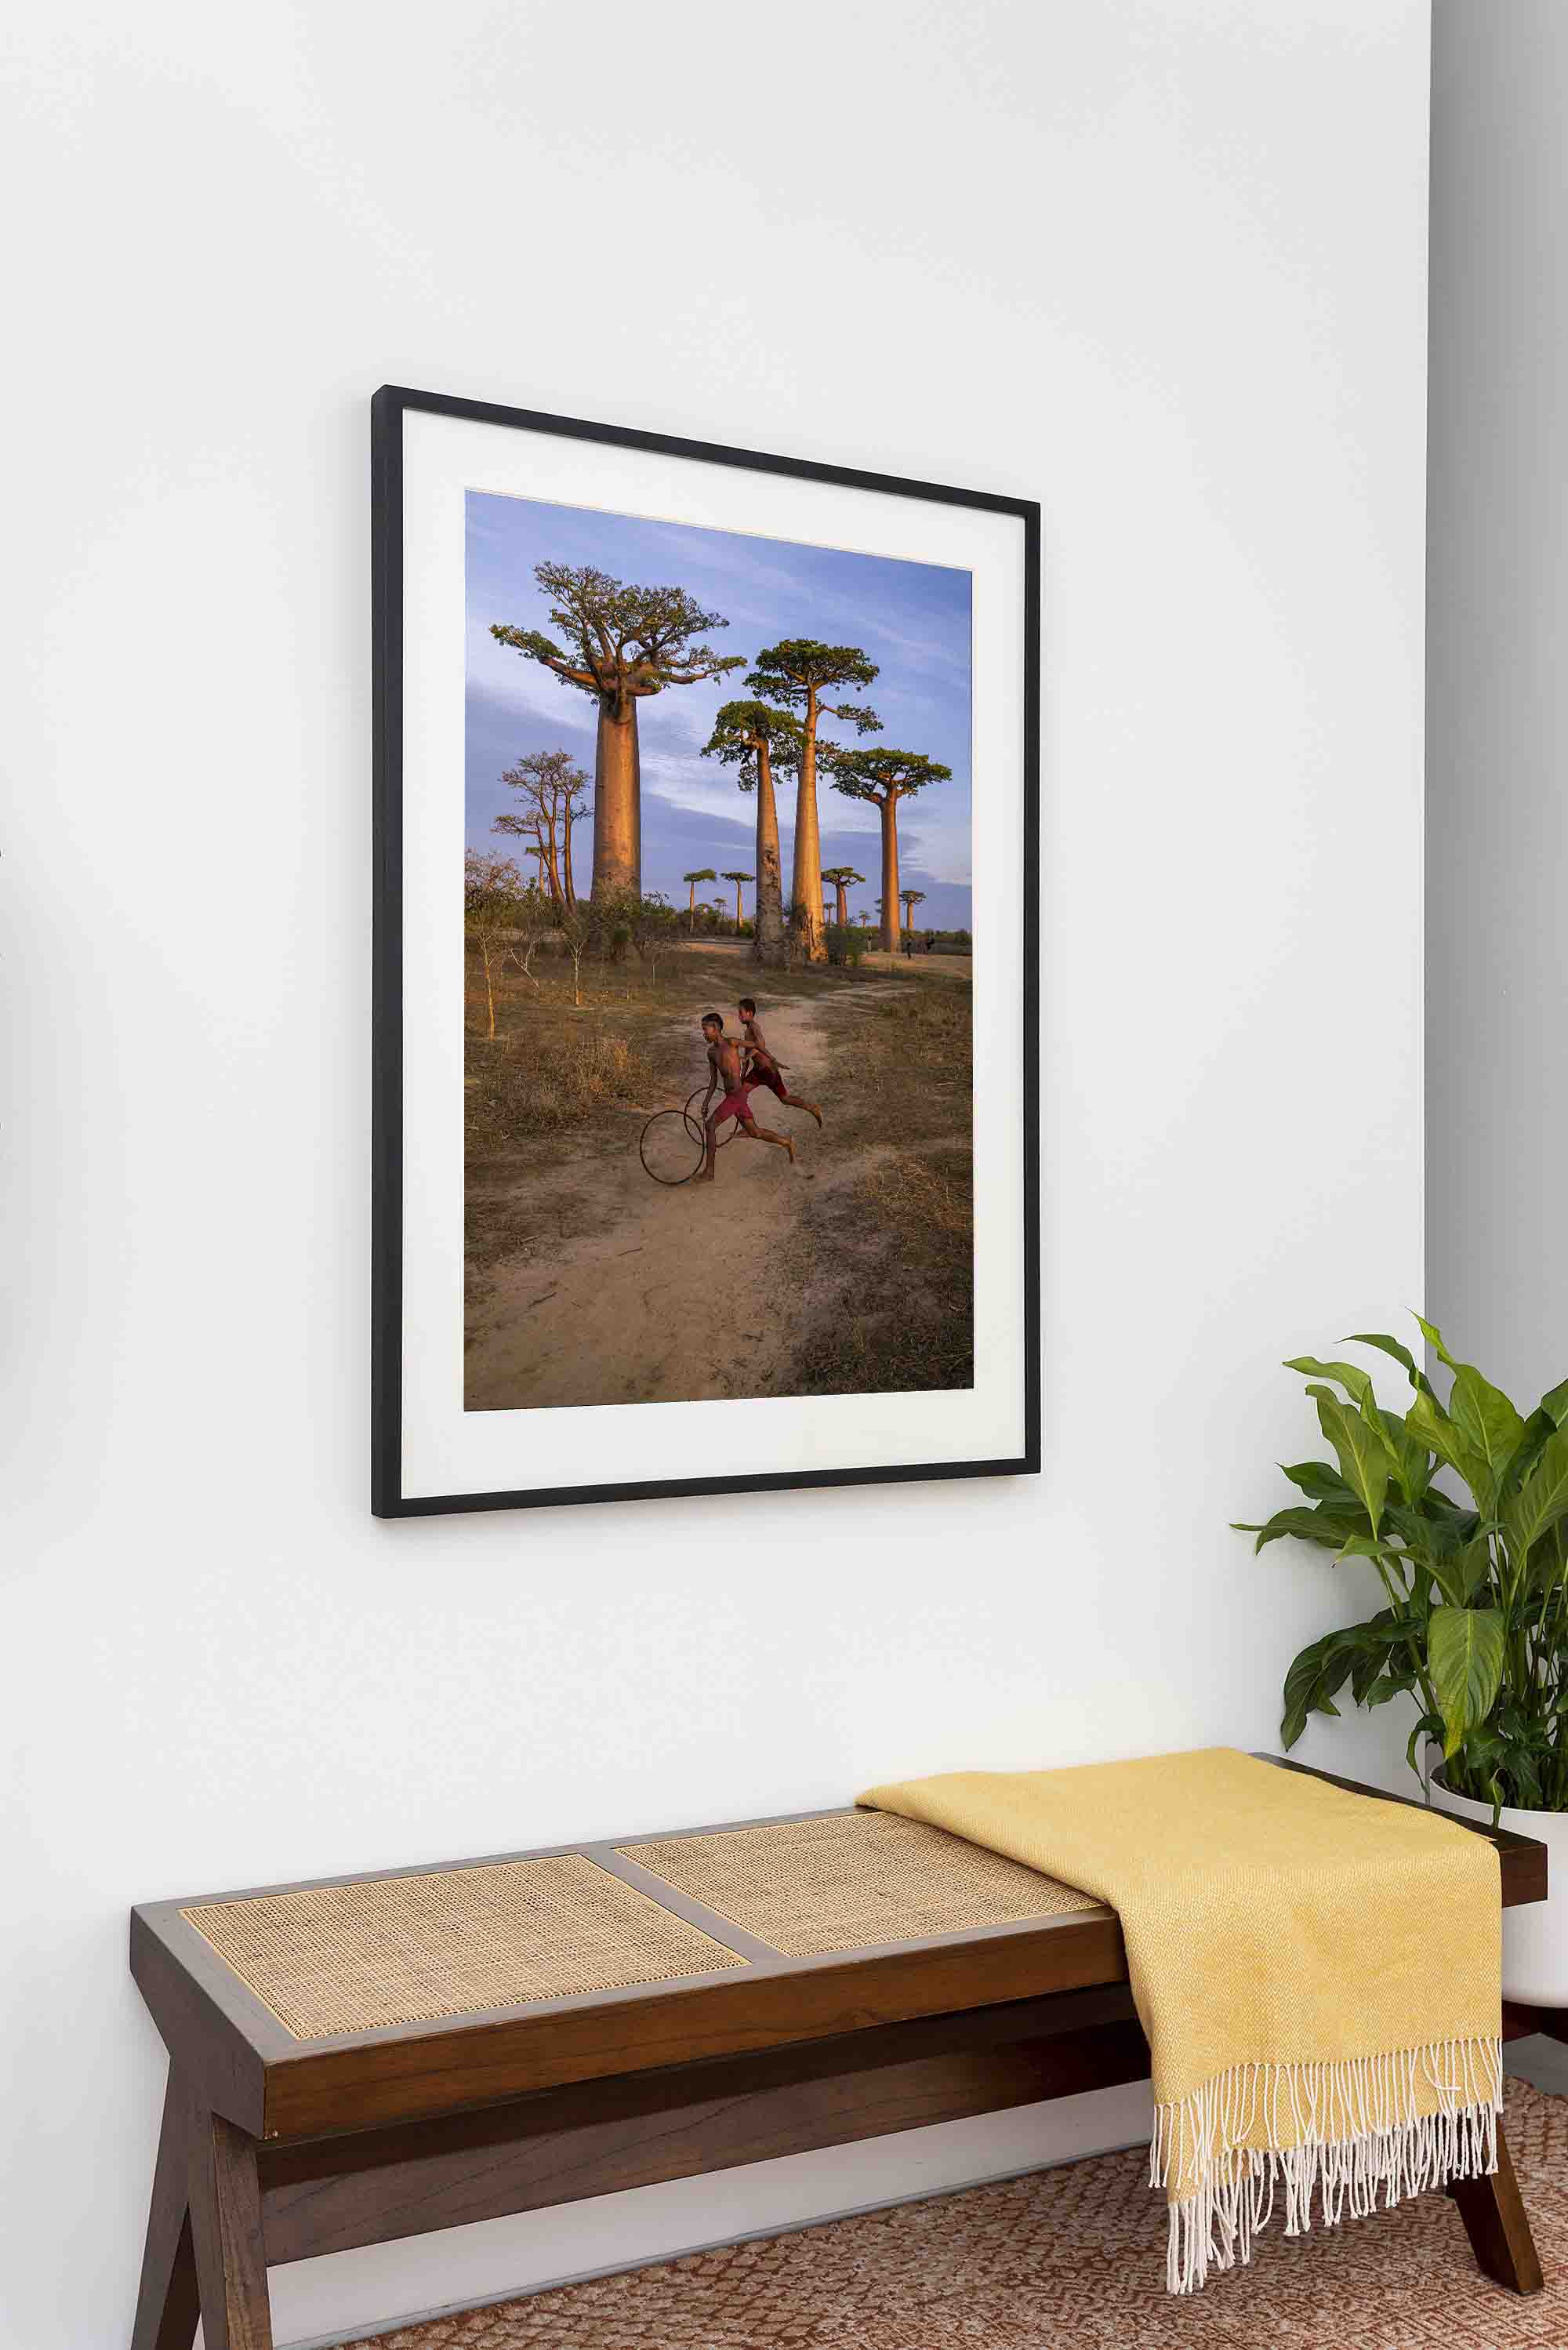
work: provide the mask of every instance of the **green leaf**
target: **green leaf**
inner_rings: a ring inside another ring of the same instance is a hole
[[[1565,1380],[1542,1397],[1539,1409],[1549,1416],[1556,1427],[1562,1428],[1568,1424],[1568,1380]]]
[[[1417,1364],[1409,1350],[1391,1336],[1377,1333],[1356,1333],[1349,1336],[1344,1343],[1359,1343],[1379,1350],[1401,1365],[1417,1391],[1430,1395],[1434,1392],[1425,1373]]]
[[[1428,1627],[1428,1660],[1433,1687],[1443,1716],[1445,1760],[1456,1752],[1466,1735],[1484,1722],[1495,1700],[1501,1678],[1504,1655],[1504,1619],[1499,1610],[1444,1607],[1433,1610]]]
[[[1439,1330],[1435,1326],[1417,1314],[1415,1318],[1424,1336],[1439,1360],[1451,1369],[1457,1371],[1459,1367],[1449,1352]]]
[[[1316,1386],[1307,1388],[1316,1402],[1322,1430],[1334,1448],[1345,1479],[1367,1512],[1372,1534],[1379,1530],[1389,1472],[1389,1462],[1383,1430],[1346,1406],[1326,1388]]]
[[[1338,1502],[1350,1508],[1358,1507],[1354,1495],[1335,1470],[1322,1462],[1310,1461],[1289,1466],[1282,1464],[1282,1473],[1306,1495],[1315,1501]]]
[[[1341,1560],[1357,1557],[1376,1558],[1384,1555],[1386,1544],[1376,1537],[1357,1533],[1350,1535],[1345,1542],[1338,1555]]]
[[[1449,1417],[1461,1437],[1485,1462],[1490,1482],[1490,1493],[1494,1498],[1509,1462],[1526,1432],[1523,1419],[1509,1398],[1485,1379],[1472,1365],[1462,1365],[1457,1369],[1449,1401]]]
[[[1309,1356],[1287,1360],[1284,1366],[1314,1379],[1332,1379],[1342,1385],[1361,1409],[1368,1413],[1376,1410],[1376,1398],[1370,1376],[1355,1365],[1340,1361],[1324,1361]]]
[[[1412,1503],[1417,1501],[1429,1483],[1433,1466],[1430,1449],[1418,1436],[1411,1434],[1400,1415],[1386,1408],[1377,1408],[1376,1421],[1383,1432],[1385,1444],[1403,1493]]]
[[[1489,1578],[1492,1569],[1492,1562],[1490,1539],[1485,1534],[1475,1536],[1459,1550],[1455,1563],[1456,1580],[1460,1604],[1468,1606]]]
[[[1339,1710],[1331,1700],[1351,1672],[1356,1654],[1356,1637],[1365,1627],[1354,1627],[1332,1631],[1299,1653],[1287,1672],[1283,1690],[1284,1710],[1281,1725],[1282,1741],[1287,1752],[1301,1736],[1309,1712],[1315,1711],[1337,1718]]]
[[[1407,1429],[1459,1473],[1479,1502],[1490,1503],[1490,1473],[1485,1457],[1477,1451],[1443,1410],[1429,1396],[1418,1395],[1406,1418]]]
[[[1544,1444],[1535,1470],[1503,1508],[1501,1521],[1514,1558],[1521,1566],[1534,1543],[1568,1513],[1568,1430],[1560,1430]]]
[[[1262,1526],[1232,1521],[1232,1530],[1252,1532],[1258,1536],[1253,1548],[1256,1556],[1268,1544],[1289,1535],[1337,1550],[1346,1537],[1359,1532],[1361,1522],[1352,1496],[1346,1492],[1344,1508],[1335,1513],[1326,1504],[1315,1510],[1294,1505],[1276,1513]]]

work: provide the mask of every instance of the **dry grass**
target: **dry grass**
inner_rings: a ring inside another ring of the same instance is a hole
[[[877,1152],[855,1183],[811,1201],[801,1232],[812,1276],[814,1326],[792,1366],[785,1393],[905,1392],[970,1387],[973,1377],[971,1067],[971,992],[966,984],[933,988],[910,981],[894,1000],[867,1002],[847,1031],[826,1085],[846,1107],[835,1119],[834,1136]]]

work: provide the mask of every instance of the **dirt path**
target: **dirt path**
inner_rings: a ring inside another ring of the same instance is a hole
[[[464,1399],[469,1409],[723,1399],[771,1393],[800,1341],[805,1295],[781,1294],[782,1270],[793,1261],[789,1240],[810,1187],[851,1182],[880,1154],[861,1149],[835,1159],[833,1101],[824,1101],[825,1129],[763,1091],[753,1098],[757,1122],[792,1136],[797,1158],[739,1136],[718,1153],[716,1182],[660,1189],[645,1173],[637,1151],[639,1121],[626,1118],[626,1147],[603,1159],[585,1158],[573,1190],[593,1222],[589,1236],[564,1243],[549,1256],[498,1265],[488,1295],[470,1313]],[[814,1099],[837,1006],[822,1000],[782,1004],[768,1013],[768,1035],[793,1087]]]

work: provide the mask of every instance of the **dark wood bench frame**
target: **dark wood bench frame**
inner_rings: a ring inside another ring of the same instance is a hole
[[[783,1958],[603,1843],[545,1848],[586,1856],[749,1960],[747,1969],[321,2040],[296,2041],[180,1914],[192,1899],[140,1906],[131,1912],[130,1966],[171,2057],[132,2350],[191,2350],[200,2315],[207,2350],[273,2350],[267,2266],[1146,2078],[1149,2052],[1132,2006],[1118,1919],[1104,1908],[823,1958]],[[1451,2189],[1478,2262],[1490,2277],[1523,2293],[1543,2282],[1505,2145],[1496,2177]],[[1504,1905],[1546,1897],[1546,1848],[1499,1833]],[[1532,2018],[1504,2021],[1511,2032],[1543,2028]]]

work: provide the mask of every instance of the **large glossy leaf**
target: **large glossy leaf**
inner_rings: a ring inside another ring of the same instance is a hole
[[[1390,1469],[1383,1431],[1321,1385],[1307,1388],[1316,1402],[1322,1430],[1334,1450],[1343,1476],[1367,1512],[1372,1534],[1379,1530]]]
[[[1376,1398],[1372,1381],[1368,1374],[1355,1365],[1340,1361],[1325,1361],[1308,1356],[1286,1360],[1284,1366],[1314,1379],[1327,1379],[1338,1382],[1366,1412],[1376,1410]]]
[[[1568,1380],[1565,1380],[1542,1397],[1539,1409],[1549,1416],[1556,1427],[1561,1428],[1568,1425]]]
[[[1417,1391],[1430,1395],[1434,1393],[1427,1376],[1416,1362],[1410,1351],[1398,1341],[1386,1334],[1376,1333],[1352,1333],[1344,1343],[1358,1343],[1381,1351],[1402,1366]]]
[[[1417,1398],[1406,1418],[1406,1427],[1462,1477],[1478,1501],[1489,1507],[1493,1498],[1490,1469],[1484,1456],[1475,1449],[1440,1407],[1428,1396],[1421,1395]]]
[[[1534,1543],[1568,1514],[1568,1430],[1559,1430],[1544,1445],[1533,1471],[1502,1509],[1502,1522],[1514,1558],[1521,1566]]]
[[[1510,1461],[1524,1436],[1525,1422],[1509,1398],[1488,1381],[1472,1365],[1463,1365],[1456,1372],[1449,1401],[1449,1417],[1463,1439],[1486,1463],[1492,1496],[1496,1495]]]
[[[1337,1718],[1338,1709],[1332,1700],[1351,1672],[1366,1632],[1366,1627],[1342,1627],[1326,1635],[1302,1651],[1290,1667],[1284,1684],[1284,1710],[1281,1725],[1282,1742],[1287,1752],[1299,1739],[1309,1713],[1314,1711]]]
[[[1428,1627],[1428,1662],[1433,1686],[1443,1717],[1445,1758],[1453,1754],[1468,1733],[1484,1721],[1495,1700],[1501,1678],[1504,1654],[1504,1620],[1499,1610],[1445,1607],[1432,1610]]]

